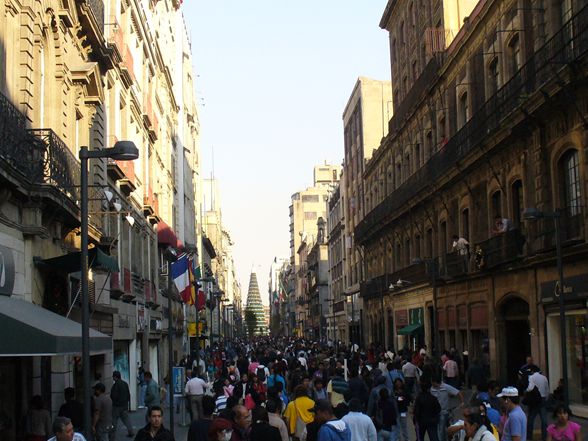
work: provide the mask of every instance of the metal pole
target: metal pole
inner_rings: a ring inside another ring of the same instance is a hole
[[[84,146],[80,148],[79,154],[81,165],[81,177],[80,181],[81,201],[81,280],[82,334],[82,359],[83,393],[84,398],[83,405],[83,425],[85,438],[92,438],[91,412],[91,390],[90,367],[89,332],[90,323],[89,312],[88,271],[88,148]]]
[[[562,251],[560,231],[560,212],[554,213],[554,218],[556,241],[556,254],[557,260],[558,280],[560,288],[558,297],[560,317],[560,341],[562,361],[562,372],[564,399],[564,405],[567,407],[569,403],[568,374],[567,363],[567,347],[565,315],[564,293],[565,289],[563,271]]]
[[[173,375],[173,337],[172,314],[172,272],[172,262],[168,260],[167,294],[168,296],[168,379],[170,384],[169,391],[169,417],[170,425],[169,429],[174,436],[174,413],[173,398],[174,394],[172,373]]]

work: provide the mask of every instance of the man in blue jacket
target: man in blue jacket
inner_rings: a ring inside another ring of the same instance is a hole
[[[351,430],[345,421],[336,418],[330,401],[322,399],[317,401],[316,401],[314,406],[310,411],[315,413],[315,421],[322,424],[322,425],[318,433],[318,441],[351,441]]]

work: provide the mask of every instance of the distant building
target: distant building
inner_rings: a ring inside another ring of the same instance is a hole
[[[341,171],[341,166],[325,164],[314,167],[314,182],[313,186],[292,195],[292,202],[290,206],[290,264],[292,268],[290,275],[295,290],[287,298],[288,324],[288,332],[292,334],[296,328],[298,333],[302,333],[304,323],[309,317],[308,303],[304,303],[303,293],[305,292],[305,274],[306,268],[301,266],[299,258],[299,248],[303,242],[311,243],[316,241],[318,231],[317,222],[319,218],[327,219],[327,201],[330,193],[338,182]]]
[[[363,277],[363,264],[365,256],[355,240],[355,227],[361,222],[368,210],[366,204],[372,193],[385,191],[380,184],[372,188],[366,188],[363,177],[365,165],[388,132],[388,121],[392,116],[392,101],[391,82],[375,80],[360,76],[357,81],[343,113],[344,137],[344,179],[339,196],[343,199],[341,216],[345,221],[343,226],[345,251],[344,264],[343,290],[349,300],[350,306],[348,313],[350,318],[348,336],[354,343],[367,342],[362,331],[362,326],[365,322],[363,302],[359,295],[361,281]],[[383,334],[378,336],[383,342]]]

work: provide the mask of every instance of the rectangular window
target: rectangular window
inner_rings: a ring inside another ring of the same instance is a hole
[[[426,257],[431,258],[433,257],[433,232],[432,228],[429,228],[426,233]]]
[[[441,239],[440,248],[441,252],[444,254],[446,253],[449,245],[448,243],[447,236],[447,223],[444,221],[440,223],[440,241]]]
[[[315,203],[319,202],[319,195],[302,195],[302,202],[305,203]]]
[[[469,241],[470,240],[469,231],[469,209],[465,208],[462,212],[462,237]]]

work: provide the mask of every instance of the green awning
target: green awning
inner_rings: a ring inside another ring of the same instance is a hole
[[[81,353],[82,345],[82,331],[81,324],[29,302],[5,296],[0,296],[0,327],[5,338],[0,339],[0,357],[13,356],[47,356],[63,354],[76,354]],[[112,338],[95,330],[90,329],[90,353],[105,353],[112,351]]]
[[[408,335],[421,331],[423,327],[423,325],[419,323],[415,323],[404,327],[397,331],[398,335]]]
[[[81,266],[81,252],[73,252],[64,255],[49,259],[41,260],[41,264],[50,266],[58,269],[66,273],[80,272]],[[101,249],[94,247],[89,250],[88,255],[88,264],[89,268],[99,268],[111,271],[112,272],[118,272],[119,270],[117,259],[104,253]]]

